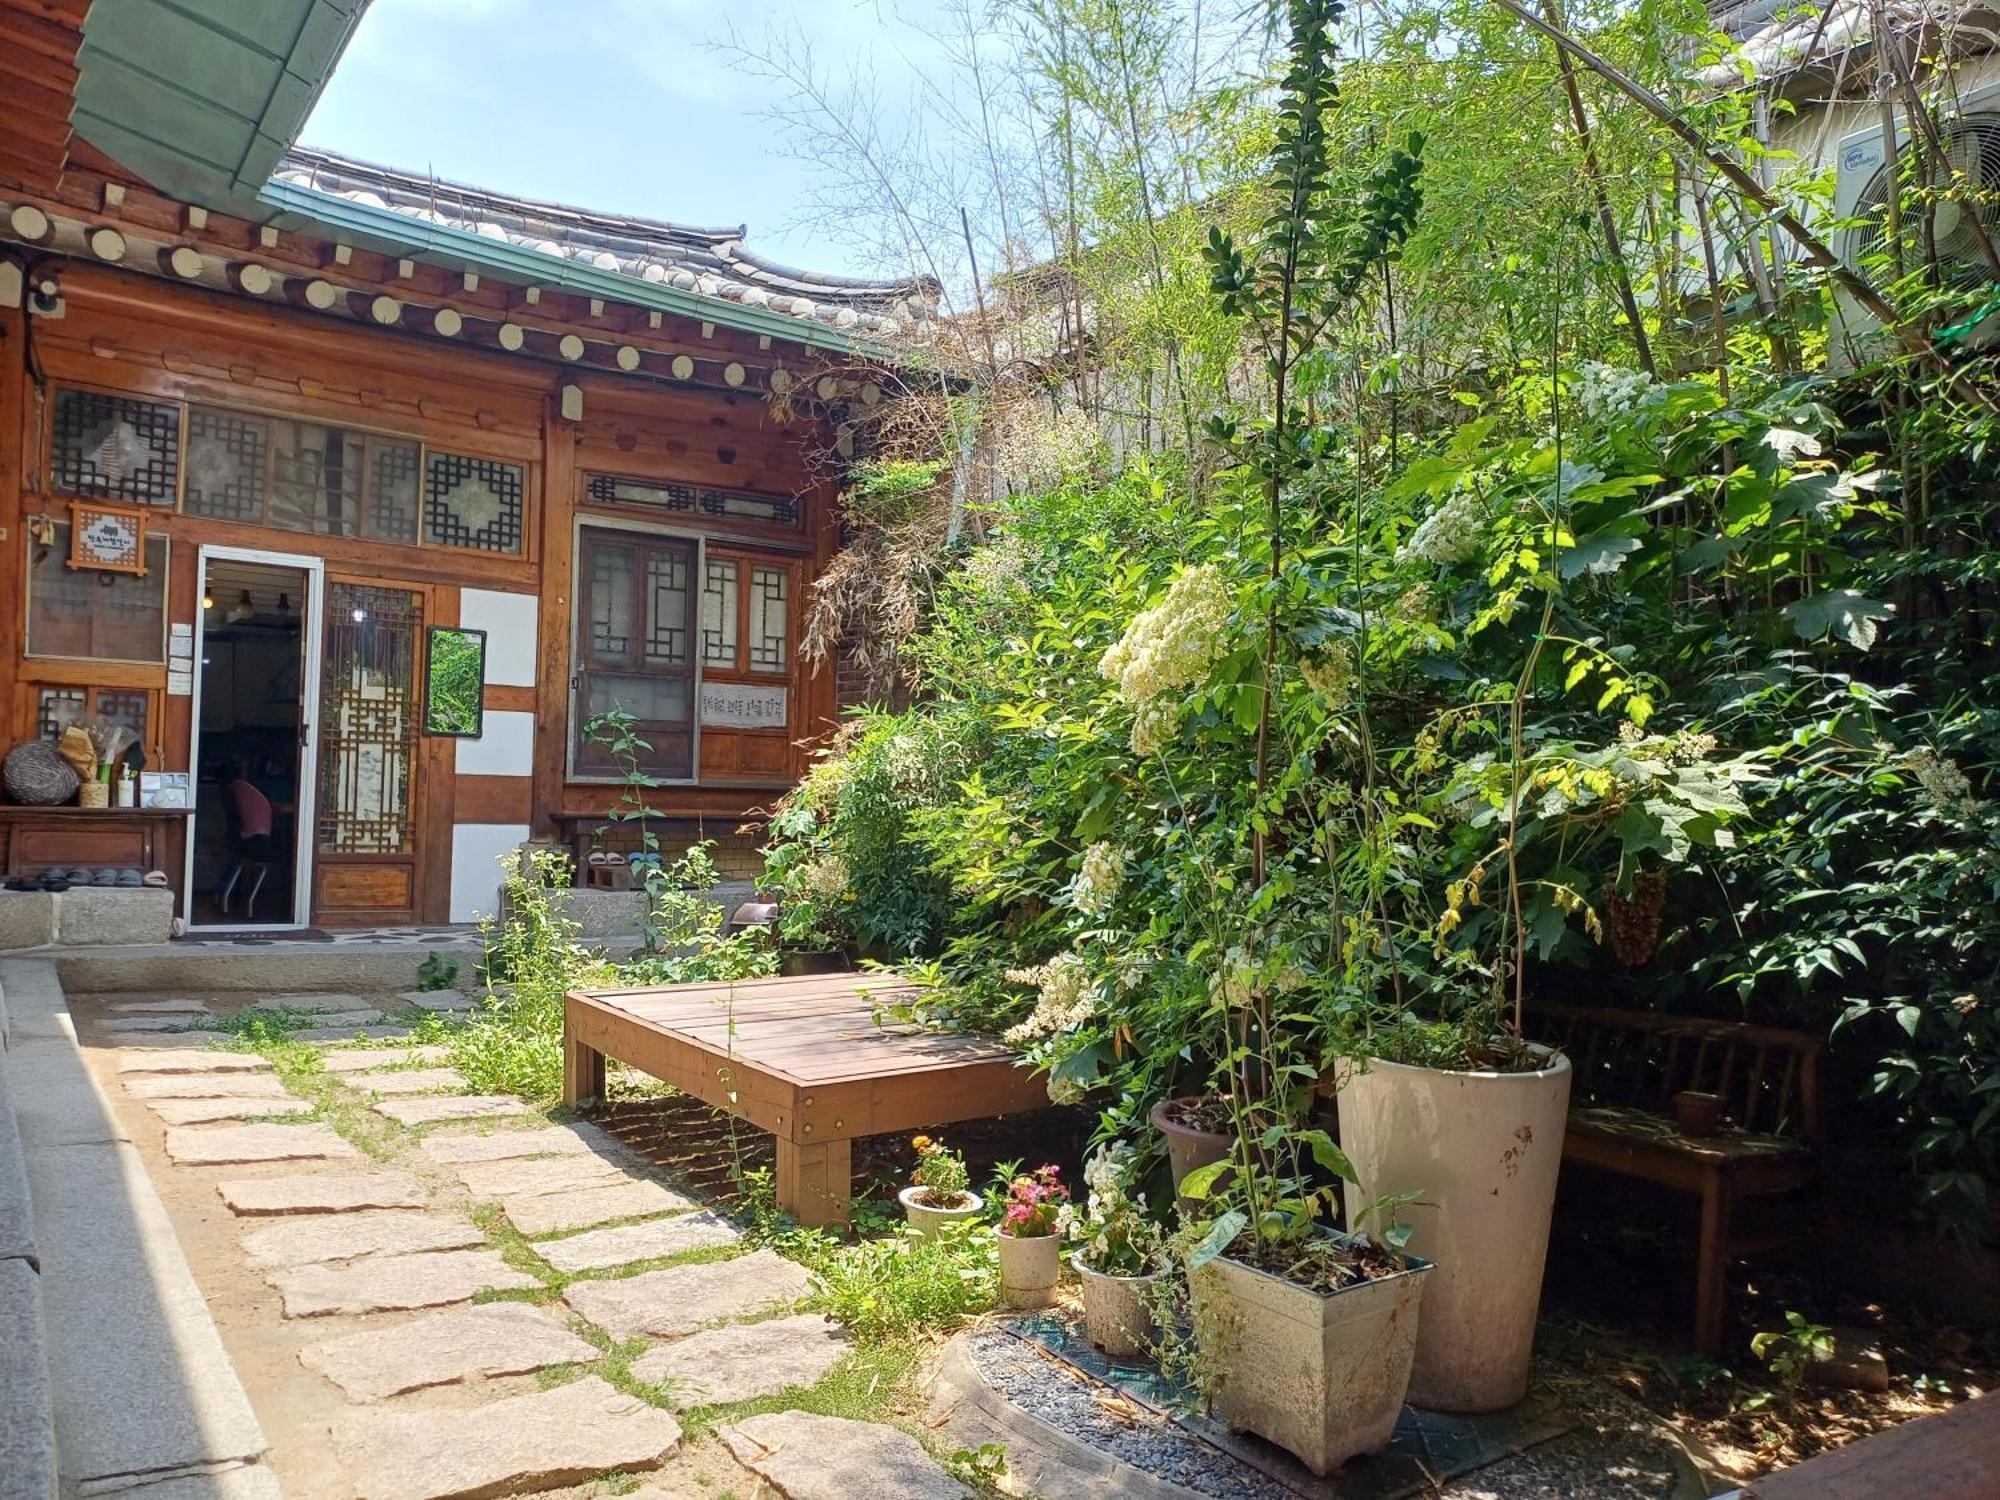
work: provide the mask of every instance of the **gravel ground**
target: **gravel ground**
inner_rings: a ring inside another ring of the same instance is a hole
[[[1105,1389],[1075,1373],[1022,1340],[1000,1331],[976,1330],[967,1336],[967,1349],[976,1368],[989,1384],[1022,1410],[1142,1470],[1217,1500],[1296,1500],[1291,1491],[1148,1412],[1121,1402],[1131,1415],[1125,1416],[1101,1403]]]
[[[1679,1470],[1671,1453],[1657,1440],[1640,1431],[1583,1431],[1556,1438],[1448,1483],[1438,1493],[1440,1500],[1671,1500],[1679,1494]]]

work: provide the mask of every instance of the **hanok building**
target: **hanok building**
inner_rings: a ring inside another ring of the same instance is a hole
[[[836,715],[834,671],[800,659],[802,607],[838,540],[835,464],[852,443],[849,412],[881,399],[884,342],[927,306],[924,286],[813,276],[755,258],[738,229],[693,229],[514,198],[293,148],[292,140],[364,7],[363,0],[0,0],[0,596],[0,691],[15,746],[93,714],[134,730],[145,764],[130,807],[0,806],[5,872],[164,870],[190,924],[328,926],[464,921],[492,906],[499,855],[534,835],[588,848],[632,768],[587,729],[607,709],[630,713],[669,833],[726,835],[800,776],[809,743]]]

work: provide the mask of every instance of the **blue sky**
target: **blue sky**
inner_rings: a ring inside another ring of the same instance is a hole
[[[922,21],[933,0],[821,0],[374,0],[301,136],[303,143],[410,170],[611,212],[712,226],[749,225],[748,245],[761,254],[812,270],[863,273],[883,269],[821,231],[797,224],[811,196],[812,168],[787,157],[758,111],[787,102],[783,84],[750,75],[713,45],[729,40],[731,26],[753,43],[773,27],[805,38],[819,64],[839,79],[872,73],[892,114],[909,95],[929,42],[904,20]]]

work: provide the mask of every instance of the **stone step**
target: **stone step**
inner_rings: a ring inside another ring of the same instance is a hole
[[[273,1074],[228,1072],[213,1074],[184,1073],[127,1077],[122,1085],[129,1096],[141,1100],[203,1098],[244,1098],[289,1099],[294,1097]]]
[[[370,1107],[377,1113],[407,1127],[445,1120],[514,1116],[528,1113],[528,1108],[522,1101],[506,1095],[459,1095],[455,1096],[421,1096],[409,1098],[379,1100]]]
[[[458,1250],[415,1254],[369,1256],[343,1263],[287,1266],[266,1274],[265,1281],[280,1293],[285,1316],[295,1318],[419,1309],[467,1301],[481,1291],[531,1290],[541,1285],[534,1278],[511,1268],[496,1250]]]
[[[508,1398],[440,1420],[437,1412],[367,1410],[340,1423],[334,1435],[336,1457],[353,1482],[357,1500],[461,1500],[549,1489],[581,1483],[612,1472],[633,1473],[657,1468],[680,1443],[680,1428],[671,1416],[619,1391],[597,1377],[589,1376],[553,1390]]]
[[[178,1165],[205,1166],[300,1160],[336,1160],[357,1158],[362,1154],[328,1125],[313,1123],[264,1123],[253,1124],[171,1127],[165,1132],[165,1154]]]
[[[273,1069],[267,1060],[253,1053],[220,1051],[189,1047],[138,1050],[134,1049],[120,1050],[117,1067],[120,1073],[160,1074],[269,1073]]]
[[[720,1435],[734,1457],[774,1487],[787,1500],[850,1500],[857,1496],[893,1497],[897,1500],[971,1500],[972,1492],[949,1476],[910,1435],[889,1426],[788,1410],[751,1417],[720,1429]]]
[[[301,1363],[327,1377],[354,1401],[373,1401],[424,1388],[463,1381],[475,1376],[494,1377],[526,1373],[561,1364],[588,1364],[600,1358],[600,1351],[574,1334],[543,1310],[518,1303],[494,1303],[428,1314],[396,1327],[345,1335],[302,1350]]]
[[[664,1387],[669,1406],[675,1410],[769,1396],[790,1388],[809,1388],[823,1379],[850,1350],[837,1324],[815,1313],[699,1332],[647,1352],[632,1363],[630,1372],[637,1380]]]
[[[314,1106],[306,1100],[277,1098],[224,1098],[220,1099],[168,1099],[149,1101],[148,1108],[167,1125],[179,1126],[253,1119],[268,1116],[305,1115],[313,1113]]]
[[[218,1185],[219,1193],[232,1212],[242,1217],[306,1213],[337,1213],[378,1209],[423,1208],[428,1199],[415,1176],[398,1170],[363,1173],[298,1176],[227,1181]]]
[[[557,1193],[503,1197],[502,1210],[520,1234],[530,1237],[569,1230],[590,1228],[617,1220],[686,1211],[696,1206],[694,1199],[654,1181],[618,1181],[602,1187],[580,1187]]]
[[[812,1280],[803,1267],[766,1249],[728,1261],[675,1267],[620,1279],[577,1282],[565,1290],[564,1301],[578,1314],[620,1339],[642,1336],[669,1337],[693,1332],[713,1323],[749,1317],[789,1305],[809,1294]]]
[[[321,1065],[327,1073],[341,1074],[416,1063],[437,1064],[447,1062],[452,1054],[448,1046],[427,1045],[402,1048],[329,1048],[321,1053]]]
[[[501,1199],[517,1195],[527,1197],[582,1188],[607,1187],[624,1181],[646,1181],[621,1162],[599,1156],[571,1154],[562,1156],[517,1158],[489,1162],[461,1164],[453,1170],[468,1191],[478,1198]]]
[[[264,1268],[346,1260],[376,1254],[407,1254],[484,1246],[486,1237],[470,1222],[447,1215],[405,1210],[369,1210],[340,1214],[303,1216],[249,1231],[243,1236],[243,1249],[251,1266]]]
[[[343,1081],[375,1097],[387,1097],[441,1093],[465,1089],[468,1081],[457,1070],[448,1068],[428,1068],[356,1075]]]
[[[622,1154],[622,1148],[607,1134],[587,1124],[498,1130],[482,1134],[430,1134],[419,1142],[419,1149],[436,1164],[447,1165],[559,1154],[596,1154],[608,1156]]]
[[[737,1230],[723,1217],[705,1210],[641,1223],[589,1231],[566,1238],[535,1242],[534,1250],[554,1268],[567,1274],[610,1269],[638,1262],[736,1243],[740,1237]]]

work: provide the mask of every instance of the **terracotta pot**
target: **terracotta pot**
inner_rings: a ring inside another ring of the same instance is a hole
[[[1053,1234],[1018,1237],[996,1231],[999,1250],[1000,1298],[1005,1305],[1019,1309],[1047,1308],[1054,1301],[1054,1291],[1060,1275],[1060,1236]]]
[[[1149,1113],[1148,1121],[1166,1137],[1172,1175],[1176,1188],[1188,1173],[1200,1167],[1223,1159],[1229,1155],[1234,1138],[1227,1132],[1213,1132],[1191,1128],[1170,1117],[1177,1106],[1199,1102],[1194,1096],[1160,1101]]]
[[[983,1200],[978,1193],[968,1192],[962,1205],[949,1209],[933,1207],[917,1198],[928,1190],[918,1185],[910,1185],[899,1191],[899,1201],[905,1209],[907,1222],[923,1237],[932,1237],[945,1225],[964,1222],[978,1217],[983,1208]]]
[[[1157,1275],[1121,1276],[1098,1272],[1076,1260],[1087,1338],[1109,1358],[1120,1360],[1144,1359],[1159,1336],[1157,1326],[1150,1308],[1149,1297]]]
[[[1324,1476],[1355,1455],[1381,1449],[1391,1440],[1405,1397],[1422,1320],[1419,1315],[1429,1263],[1414,1259],[1404,1272],[1330,1293],[1311,1289],[1222,1256],[1188,1274],[1196,1338],[1219,1375],[1216,1412],[1233,1430],[1254,1432],[1290,1451],[1315,1474]]]
[[[1682,1091],[1675,1094],[1672,1101],[1673,1113],[1680,1132],[1687,1137],[1707,1137],[1716,1134],[1722,1122],[1725,1102],[1721,1096],[1711,1093],[1696,1091]]]
[[[1439,1411],[1467,1413],[1503,1409],[1525,1396],[1571,1082],[1569,1060],[1555,1054],[1549,1066],[1529,1073],[1461,1072],[1414,1067],[1371,1059],[1363,1070],[1344,1060],[1337,1073],[1340,1136],[1362,1184],[1345,1189],[1350,1220],[1381,1195],[1416,1191],[1422,1200],[1401,1213],[1414,1232],[1409,1247],[1438,1266],[1427,1287],[1409,1393],[1412,1404]]]

